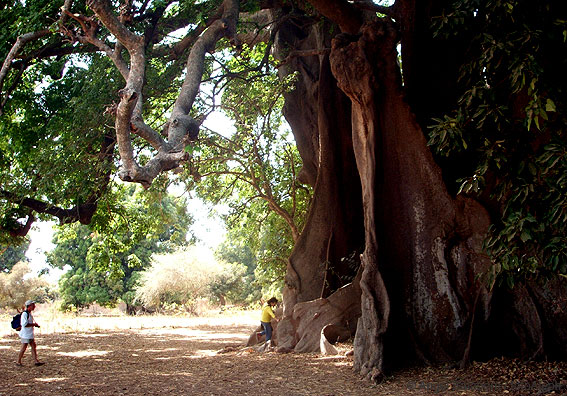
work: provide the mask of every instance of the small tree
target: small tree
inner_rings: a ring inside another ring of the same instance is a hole
[[[262,285],[258,280],[255,274],[255,271],[258,265],[258,261],[249,243],[238,243],[229,234],[229,238],[219,246],[215,252],[215,256],[219,258],[222,262],[228,263],[225,270],[211,285],[211,292],[214,298],[218,299],[222,303],[222,299],[226,297],[230,302],[239,304],[243,303],[248,304],[260,300]]]
[[[26,300],[31,299],[42,301],[48,296],[48,284],[44,279],[36,277],[25,277],[32,272],[28,264],[24,262],[19,262],[7,273],[0,273],[0,307],[21,308],[24,304]]]

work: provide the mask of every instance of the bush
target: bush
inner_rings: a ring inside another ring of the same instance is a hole
[[[140,285],[136,290],[136,300],[142,302],[146,308],[155,309],[163,309],[167,306],[181,306],[188,312],[192,312],[199,299],[209,296],[210,285],[217,276],[223,272],[223,266],[216,261],[210,252],[194,247],[168,254],[153,255],[151,267],[141,273]]]

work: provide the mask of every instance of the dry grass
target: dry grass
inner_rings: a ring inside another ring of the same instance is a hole
[[[210,310],[204,312],[198,317],[180,314],[176,315],[165,315],[157,314],[134,316],[129,316],[117,310],[103,310],[104,315],[78,315],[71,313],[59,312],[55,306],[46,304],[40,304],[33,313],[35,321],[39,323],[41,327],[34,330],[36,337],[60,333],[89,333],[103,331],[138,330],[166,328],[184,328],[204,326],[214,327],[219,326],[248,326],[252,328],[257,324],[259,315],[258,311],[240,310],[230,310],[226,311]],[[10,336],[17,333],[11,329],[9,324],[15,312],[0,314],[0,322],[6,324],[0,327],[0,337]]]

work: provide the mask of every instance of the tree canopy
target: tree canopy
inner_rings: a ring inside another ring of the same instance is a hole
[[[552,3],[531,4],[513,1],[490,2],[486,4],[473,1],[459,3],[434,20],[435,33],[450,40],[471,40],[460,68],[457,92],[460,96],[452,109],[432,123],[429,143],[454,166],[451,176],[459,181],[455,186],[459,192],[475,195],[492,207],[494,221],[486,245],[496,265],[496,275],[510,287],[519,279],[550,276],[554,274],[567,275],[567,196],[565,118],[567,83],[563,73],[567,58],[556,54],[567,49],[567,23],[556,14],[557,5]],[[468,163],[461,161],[464,155]]]
[[[33,299],[39,302],[44,301],[50,297],[50,293],[48,282],[44,279],[40,277],[29,276],[32,272],[28,263],[21,261],[13,266],[9,272],[0,272],[0,306],[21,310],[24,306],[26,300]]]

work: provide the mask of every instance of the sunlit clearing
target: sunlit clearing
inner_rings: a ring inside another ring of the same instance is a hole
[[[210,340],[212,335],[216,340],[248,339],[248,336],[241,333],[232,333],[198,330],[191,329],[187,328],[178,328],[174,329],[160,329],[158,332],[152,329],[144,330],[143,333],[148,334],[157,334],[161,335],[166,334],[170,334],[178,335],[186,337],[187,340],[191,339],[196,340]],[[164,340],[165,343],[169,340]]]
[[[110,353],[110,351],[88,350],[83,350],[85,351],[69,352],[58,352],[57,354],[59,355],[73,357],[84,357],[99,356],[103,356],[109,353]]]
[[[151,352],[155,353],[162,352],[171,351],[175,351],[179,349],[175,348],[167,348],[165,349],[150,349],[145,351],[147,352]]]
[[[81,336],[84,337],[89,338],[104,337],[108,337],[111,335],[109,334],[85,334]]]
[[[217,355],[216,351],[210,350],[197,350],[199,351],[195,351],[195,355],[191,356],[188,357],[190,358],[199,358],[209,356],[217,356]]]
[[[37,378],[34,380],[41,382],[58,382],[67,380],[70,378],[64,377],[54,377],[50,378]]]

